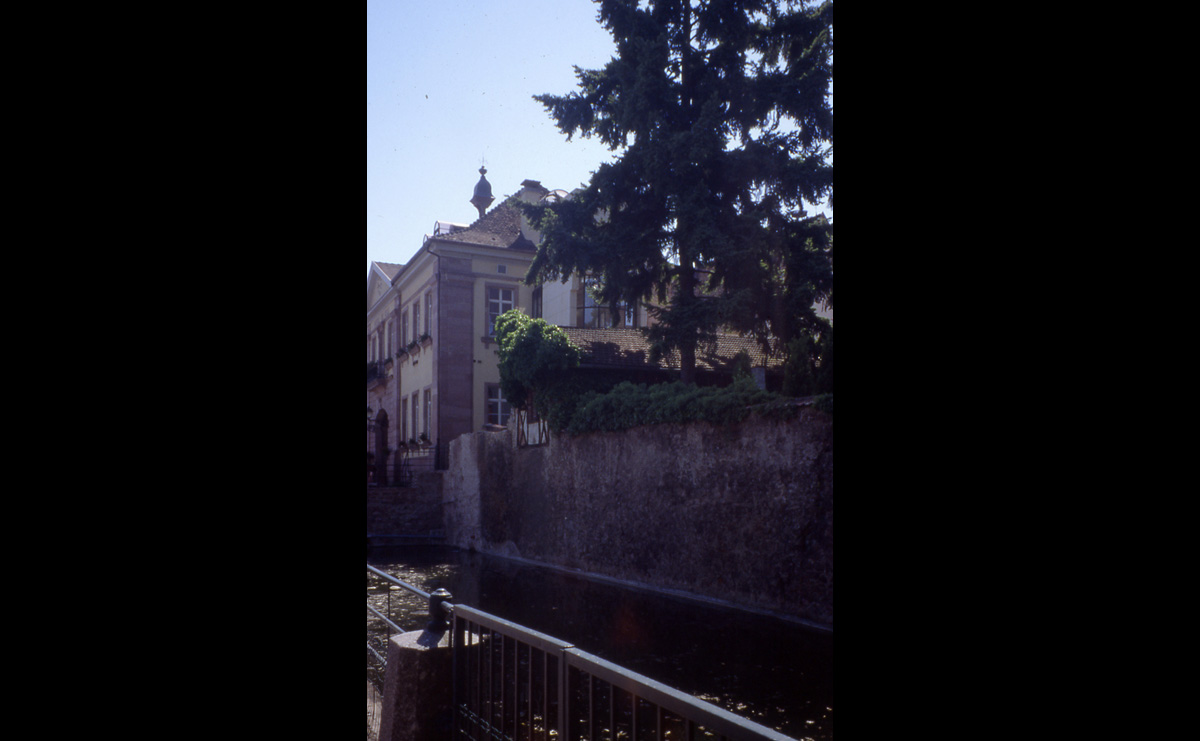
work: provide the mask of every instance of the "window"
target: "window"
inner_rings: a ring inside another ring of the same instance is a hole
[[[506,274],[506,265],[502,264],[497,265],[497,270],[498,274]]]
[[[508,402],[502,397],[500,386],[489,384],[487,387],[487,396],[486,423],[502,426],[506,426],[508,421],[510,410]]]
[[[488,336],[495,336],[495,319],[505,312],[514,308],[513,289],[501,288],[488,288],[488,314],[487,318]]]
[[[424,390],[424,430],[431,442],[433,438],[432,431],[432,410],[431,389]]]
[[[394,329],[394,324],[390,320],[387,324],[386,337],[386,357],[389,358],[393,355],[392,346],[392,340]]]
[[[577,308],[577,326],[586,327],[608,328],[613,326],[636,327],[635,309],[623,301],[617,303],[618,316],[616,324],[612,322],[610,308],[606,305],[601,305],[593,298],[592,291],[594,283],[592,279],[586,279],[583,287],[580,291],[580,302]]]
[[[540,286],[532,292],[531,313],[531,317],[537,319],[542,318],[543,306],[543,292]]]
[[[419,397],[418,392],[414,392],[411,396],[411,411],[412,433],[412,439],[416,439],[418,436],[418,428],[417,424],[418,420],[418,415]]]
[[[404,398],[401,402],[401,421],[400,442],[406,443],[409,438],[408,433],[408,399]]]
[[[404,311],[402,314],[401,327],[401,346],[406,348],[409,343],[408,336],[408,312]]]
[[[427,292],[425,295],[425,312],[424,335],[431,335],[430,324],[431,326],[432,304],[432,292]]]
[[[420,334],[420,319],[421,313],[420,300],[413,302],[413,340],[415,341],[419,340]]]

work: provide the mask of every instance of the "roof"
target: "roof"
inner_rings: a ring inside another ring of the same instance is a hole
[[[583,351],[583,365],[591,366],[636,368],[653,367],[668,369],[678,369],[680,365],[677,354],[662,358],[655,367],[650,362],[650,344],[640,328],[598,328],[560,327],[571,341]],[[733,335],[718,335],[716,346],[712,348],[698,347],[696,362],[697,370],[727,370],[738,352],[744,350],[749,356],[752,366],[759,367],[765,366],[773,370],[781,368],[784,363],[782,359],[765,355],[755,339]]]
[[[514,204],[516,199],[510,197],[466,228],[453,229],[448,233],[437,235],[430,238],[445,242],[477,245],[531,251],[536,249],[535,245],[521,233],[522,214]]]
[[[404,266],[403,264],[396,264],[380,262],[374,262],[374,264],[380,268],[388,278],[390,280],[394,279],[395,277]]]

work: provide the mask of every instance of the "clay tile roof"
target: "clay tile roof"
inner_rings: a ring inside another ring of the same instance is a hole
[[[389,279],[394,279],[398,273],[404,266],[403,264],[396,264],[380,262],[374,262],[384,273]]]
[[[597,328],[561,327],[570,340],[583,351],[583,364],[590,366],[621,367],[645,367],[650,365],[650,344],[639,328]],[[782,359],[766,357],[755,340],[731,335],[719,335],[715,348],[700,347],[697,352],[697,368],[701,370],[727,370],[738,352],[745,349],[750,358],[752,366],[766,366],[774,371],[782,366]],[[680,368],[677,354],[660,359],[658,368],[675,369]]]
[[[514,199],[510,198],[494,208],[465,229],[435,237],[441,241],[532,251],[536,248],[521,232],[521,213],[513,203]]]

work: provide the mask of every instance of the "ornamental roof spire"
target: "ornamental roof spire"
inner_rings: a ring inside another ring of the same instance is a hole
[[[469,200],[478,210],[480,218],[483,217],[487,209],[495,199],[493,197],[490,183],[486,180],[486,167],[481,166],[479,170],[481,176],[479,182],[475,185],[473,197]]]

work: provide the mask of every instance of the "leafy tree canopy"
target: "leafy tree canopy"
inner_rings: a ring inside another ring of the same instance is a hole
[[[565,371],[578,366],[582,352],[573,344],[562,330],[540,319],[533,319],[515,308],[502,314],[496,320],[496,338],[499,346],[501,387],[502,396],[515,408],[535,410],[544,416],[548,410],[547,400],[554,394],[556,383],[561,380]]]
[[[599,21],[613,34],[618,55],[599,71],[576,68],[579,90],[566,95],[536,95],[564,134],[598,138],[621,157],[599,167],[588,184],[561,202],[520,205],[544,237],[526,279],[529,284],[579,273],[594,277],[598,298],[616,311],[618,302],[657,299],[650,336],[657,354],[679,351],[684,382],[694,381],[696,349],[723,327],[754,335],[769,352],[818,345],[791,342],[798,337],[828,333],[832,328],[813,311],[815,302],[833,303],[832,224],[822,216],[808,217],[803,205],[833,198],[832,144],[833,3],[793,2],[789,0],[597,0]]]

